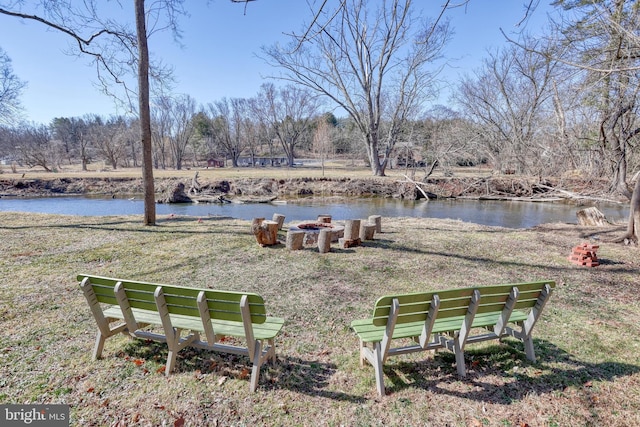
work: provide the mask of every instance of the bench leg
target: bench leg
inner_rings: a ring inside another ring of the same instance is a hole
[[[184,338],[180,339],[181,330],[176,328],[174,336],[166,337],[166,341],[168,346],[168,353],[166,366],[165,370],[165,374],[168,376],[172,372],[176,365],[177,355],[179,351],[193,342],[199,340],[199,335],[197,332],[190,335]]]
[[[363,367],[366,359],[365,353],[367,349],[366,348],[366,347],[362,340],[360,340],[360,355],[359,359],[360,367]]]
[[[276,361],[276,350],[275,343],[274,339],[269,339],[268,341],[269,349],[269,353],[268,357],[266,361],[271,363],[275,365]]]
[[[523,339],[524,346],[525,352],[527,359],[533,362],[537,361],[536,360],[533,343],[533,340],[531,336],[528,337]]]
[[[101,358],[102,353],[106,339],[112,336],[122,332],[126,332],[126,324],[124,324],[117,326],[112,329],[109,328],[108,324],[106,324],[105,328],[98,328],[95,341],[94,348],[92,357],[94,361]]]
[[[175,350],[169,349],[167,359],[165,370],[165,376],[169,376],[175,367],[176,363],[177,355],[177,351]]]
[[[374,366],[376,381],[376,385],[377,391],[380,396],[385,396],[385,390],[383,372],[383,367],[381,351],[381,343],[377,342],[374,346],[373,354],[374,358]]]
[[[97,332],[93,353],[93,360],[96,360],[100,358],[102,353],[107,336],[103,335],[101,331],[99,329]]]
[[[262,341],[256,339],[254,347],[253,364],[251,377],[250,382],[250,391],[255,392],[257,388],[259,380],[261,364]]]
[[[457,370],[459,376],[464,377],[466,376],[466,368],[464,358],[464,350],[460,347],[458,339],[455,339],[454,348]]]

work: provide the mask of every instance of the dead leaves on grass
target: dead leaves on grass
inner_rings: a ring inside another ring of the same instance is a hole
[[[487,417],[481,419],[475,418],[471,418],[467,419],[466,423],[466,427],[484,427],[487,425],[508,425],[516,427],[531,427],[530,424],[524,421],[518,421],[514,423],[509,422],[508,424],[504,424],[509,421],[501,420],[501,422],[497,422]]]
[[[248,379],[251,374],[251,370],[245,365],[234,364],[232,365],[226,362],[221,363],[215,360],[211,359],[206,362],[207,366],[203,369],[196,369],[194,372],[194,378],[198,381],[202,381],[206,379],[210,373],[218,372],[221,375],[217,385],[222,385],[229,378],[234,378],[242,380]],[[123,358],[126,362],[132,363],[136,367],[141,368],[142,373],[146,375],[150,372],[147,366],[145,359],[132,357],[121,352],[119,356]],[[155,373],[159,375],[165,375],[166,365],[160,365],[155,369]],[[197,355],[192,355],[193,358],[197,358]],[[189,358],[188,354],[185,358]]]
[[[116,420],[109,427],[128,427],[131,425],[145,425],[149,421],[139,412],[134,412],[128,411],[123,417]],[[184,416],[180,414],[169,413],[174,419],[172,426],[176,427],[183,427],[187,425]],[[161,407],[164,409],[164,406]]]

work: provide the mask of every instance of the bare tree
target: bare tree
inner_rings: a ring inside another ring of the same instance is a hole
[[[252,99],[247,99],[247,116],[243,121],[243,125],[242,125],[245,142],[245,150],[248,151],[252,164],[254,164],[259,152],[264,152],[264,147],[266,144],[269,155],[273,160],[274,156],[274,139],[271,129],[265,126],[258,120],[253,119],[251,116],[253,101]]]
[[[245,134],[246,126],[245,124],[248,119],[248,102],[246,99],[238,98],[227,99],[227,97],[208,105],[212,129],[212,137],[220,151],[225,153],[226,157],[230,159],[233,167],[237,167],[239,158],[245,148],[249,145],[248,140]]]
[[[322,172],[323,177],[325,174],[325,162],[331,150],[331,134],[332,128],[330,123],[332,116],[324,115],[317,119],[317,123],[312,142],[312,151],[320,157]]]
[[[155,133],[156,146],[164,147],[167,142],[173,158],[174,166],[177,170],[181,170],[184,161],[188,146],[195,134],[195,124],[194,120],[196,113],[196,104],[194,99],[188,95],[174,96],[164,96],[157,99],[154,109],[155,125]],[[162,153],[164,159],[165,153]]]
[[[102,119],[94,120],[89,126],[88,133],[98,154],[104,160],[115,170],[123,161],[126,154],[127,124],[123,117],[111,117],[104,123]]]
[[[148,35],[146,25],[146,21],[145,0],[134,0],[135,12],[135,17],[138,51],[137,55],[138,63],[137,71],[138,89],[138,108],[140,128],[140,135],[142,143],[143,153],[143,162],[142,173],[144,193],[144,225],[155,225],[156,218],[155,199],[155,194],[153,177],[152,154],[152,138],[151,127],[149,73],[150,64],[148,44]]]
[[[612,175],[611,190],[627,196],[631,195],[626,183],[629,149],[640,129],[640,123],[637,119],[638,111],[639,80],[637,71],[640,66],[640,51],[630,35],[637,34],[640,29],[638,21],[640,17],[636,2],[621,0],[614,0],[581,4],[564,1],[555,2],[571,12],[570,17],[574,18],[562,23],[557,33],[562,35],[561,43],[566,46],[567,55],[565,59],[583,71],[584,78],[583,82],[584,102],[598,111],[597,141],[601,148],[601,154],[610,164]]]
[[[0,124],[10,124],[19,114],[21,110],[19,98],[26,84],[22,81],[13,73],[13,69],[11,65],[11,60],[0,47]]]
[[[276,146],[278,142],[274,127],[271,126],[269,118],[265,113],[266,108],[265,103],[265,98],[259,95],[248,100],[249,113],[252,118],[246,126],[251,126],[249,136],[249,143],[247,148],[251,157],[251,163],[255,164],[255,159],[259,152],[265,152],[264,146],[268,147],[266,150],[271,158],[275,158],[277,150]]]
[[[164,101],[161,99],[164,97],[159,97],[154,103],[154,108],[151,109],[152,121],[152,133],[153,163],[156,168],[165,170],[168,166],[170,159],[170,151],[169,144],[171,120],[170,119],[170,113],[168,109],[163,107]]]
[[[52,119],[51,128],[53,133],[53,137],[61,142],[64,149],[64,154],[70,165],[73,158],[80,158],[82,163],[82,170],[86,172],[88,160],[87,151],[88,139],[86,138],[87,130],[87,125],[83,119],[75,117],[70,118],[62,117]]]
[[[550,117],[553,97],[551,86],[551,80],[556,63],[525,49],[512,45],[497,52],[484,61],[482,68],[472,77],[465,77],[462,81],[455,97],[469,118],[479,124],[484,134],[487,146],[484,154],[492,159],[494,167],[499,171],[510,169],[525,173],[536,173],[541,161],[549,161],[551,151],[541,134],[545,121]],[[523,44],[538,44],[539,42],[530,39]]]
[[[274,46],[264,50],[268,62],[284,70],[283,79],[302,85],[328,98],[349,114],[360,131],[373,175],[384,175],[388,158],[406,121],[417,116],[424,99],[434,94],[434,78],[438,70],[428,70],[427,66],[437,59],[451,34],[448,24],[439,18],[435,21],[414,18],[411,12],[413,3],[409,0],[382,1],[377,10],[371,11],[372,3],[364,0],[344,0],[337,10],[330,11],[323,7],[318,11],[314,20],[301,35],[292,34],[292,42],[286,47]]]
[[[54,165],[58,162],[56,146],[52,142],[51,134],[47,125],[26,124],[12,130],[12,136],[11,134],[14,145],[20,154],[23,162],[30,167],[42,167],[45,171],[50,172],[54,170]]]
[[[309,131],[320,105],[316,96],[307,88],[290,85],[281,88],[277,88],[271,83],[262,84],[256,105],[256,111],[261,121],[272,128],[287,158],[289,167],[294,165],[295,150]]]
[[[416,126],[414,139],[420,149],[421,161],[416,167],[423,167],[425,173],[422,179],[423,183],[431,176],[437,167],[442,168],[447,176],[452,173],[453,166],[460,164],[475,164],[483,161],[483,154],[477,150],[477,131],[471,122],[462,118],[460,114],[446,107],[440,105],[429,110],[426,117],[420,122],[420,126]]]
[[[13,129],[8,128],[10,127],[0,125],[0,151],[4,160],[16,160],[17,156],[13,139]]]
[[[140,134],[140,126],[137,119],[131,117],[127,122],[128,125],[123,137],[125,141],[126,150],[126,154],[124,158],[125,167],[140,167],[139,157],[141,157],[142,149]]]

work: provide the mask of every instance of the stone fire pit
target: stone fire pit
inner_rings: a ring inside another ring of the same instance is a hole
[[[331,241],[336,242],[344,236],[344,226],[331,223],[327,223],[315,221],[310,221],[306,222],[303,222],[289,228],[289,231],[304,231],[305,235],[304,240],[304,245],[317,245],[319,235],[321,230],[329,229],[332,231],[331,236]]]

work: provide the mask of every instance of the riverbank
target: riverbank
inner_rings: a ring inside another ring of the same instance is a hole
[[[415,200],[423,198],[479,198],[504,200],[513,199],[547,200],[572,199],[578,201],[586,199],[596,199],[604,201],[623,202],[606,194],[607,185],[605,181],[562,178],[558,179],[552,178],[542,180],[518,176],[477,176],[428,178],[425,182],[417,182],[404,176],[368,177],[343,175],[328,177],[314,176],[280,177],[274,172],[271,178],[269,170],[263,170],[263,177],[247,177],[223,178],[202,172],[192,177],[159,177],[154,179],[157,200],[165,199],[179,184],[184,185],[186,193],[193,198],[204,200],[255,198],[272,200],[300,197],[377,197]],[[47,197],[59,195],[110,195],[115,197],[143,194],[142,178],[123,176],[86,177],[68,176],[36,177],[0,175],[0,197]]]

